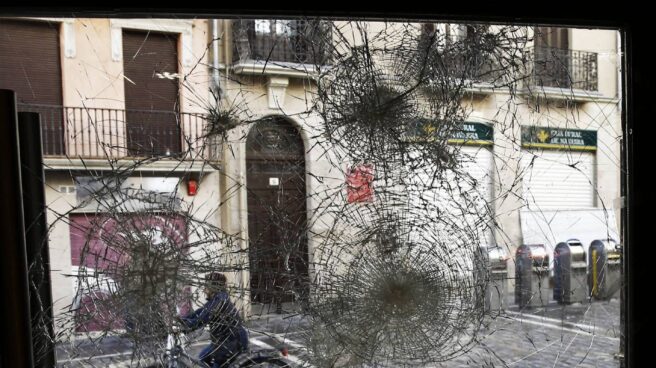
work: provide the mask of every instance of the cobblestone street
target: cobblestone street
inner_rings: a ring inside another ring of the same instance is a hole
[[[439,364],[432,367],[604,367],[619,367],[619,360],[614,357],[619,352],[619,302],[615,299],[609,301],[597,301],[590,304],[561,306],[553,303],[547,307],[520,311],[516,306],[485,319],[485,325],[478,335],[478,341],[469,352],[450,361]],[[248,321],[252,350],[279,348],[285,345],[289,350],[289,361],[296,366],[317,366],[310,364],[306,348],[308,324],[297,316],[289,314],[266,314]],[[88,343],[88,348],[81,347],[79,356],[72,357],[58,356],[59,367],[84,367],[101,366],[122,367],[135,366],[136,362],[130,362],[131,346],[119,338],[105,338],[101,344]],[[195,357],[208,342],[206,333],[196,334],[187,352]]]
[[[574,305],[564,307],[556,305],[529,311],[508,310],[505,314],[489,321],[488,327],[481,332],[481,341],[470,353],[442,366],[470,366],[501,367],[505,366],[530,367],[619,367],[619,361],[613,356],[619,352],[619,302],[596,302],[592,304],[578,306]]]
[[[520,311],[514,306],[497,316],[486,318],[486,327],[480,331],[478,338],[479,342],[466,354],[451,361],[440,364],[434,367],[503,367],[507,366],[522,367],[619,367],[619,361],[615,357],[619,350],[619,319],[620,313],[618,300],[614,299],[606,302],[594,302],[590,304],[561,306],[555,303],[547,307]],[[291,322],[285,323],[285,319],[273,317],[269,319],[261,319],[250,322],[254,328],[265,331],[267,324],[277,335],[256,337],[271,344],[283,342],[281,338],[285,338],[287,343],[291,340],[298,345],[303,345],[304,334],[300,332],[289,332],[295,328]],[[302,361],[304,357],[303,350],[291,345],[290,354],[297,355]],[[266,340],[273,336],[277,337],[277,341]]]

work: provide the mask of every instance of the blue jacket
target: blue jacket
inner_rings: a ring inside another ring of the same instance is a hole
[[[243,349],[248,348],[248,336],[238,311],[230,300],[228,294],[224,291],[218,292],[200,308],[190,314],[182,319],[186,327],[194,329],[200,328],[208,324],[210,325],[210,331],[213,344],[221,345],[228,341],[238,339],[241,343]]]

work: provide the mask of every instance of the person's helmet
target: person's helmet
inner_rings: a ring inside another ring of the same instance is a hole
[[[225,275],[221,273],[217,272],[212,272],[207,274],[206,274],[205,278],[207,287],[215,291],[226,290],[227,279]]]

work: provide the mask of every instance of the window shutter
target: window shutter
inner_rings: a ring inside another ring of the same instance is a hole
[[[139,156],[160,155],[172,155],[181,151],[181,138],[178,114],[178,102],[179,81],[177,77],[178,69],[178,35],[143,31],[123,30],[123,50],[125,81],[126,116],[128,133],[128,147],[131,155]]]
[[[60,23],[0,19],[0,88],[13,90],[17,93],[18,111],[40,112],[44,155],[60,155],[64,153],[64,129],[62,105],[62,92],[59,32]],[[36,105],[34,104],[61,106],[57,109],[26,106],[24,104]]]

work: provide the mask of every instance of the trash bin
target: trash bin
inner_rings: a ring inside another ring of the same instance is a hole
[[[497,246],[486,246],[481,249],[486,262],[489,278],[485,292],[485,309],[487,312],[505,310],[506,306],[507,288],[507,282],[508,278],[507,271],[507,265],[508,255],[504,248]]]
[[[621,285],[621,271],[620,248],[619,244],[613,239],[606,240],[595,240],[591,243],[589,251],[588,274],[588,283],[591,296],[599,300],[607,300],[617,296]]]
[[[558,243],[554,250],[554,285],[553,296],[554,300],[561,304],[581,303],[588,299],[587,284],[587,267],[584,247],[578,239],[571,239],[564,242]]]
[[[544,245],[540,244],[522,245],[517,248],[515,263],[516,272],[515,291],[515,302],[520,308],[542,306],[546,306],[549,301],[549,289],[548,285],[549,279],[549,256]]]

